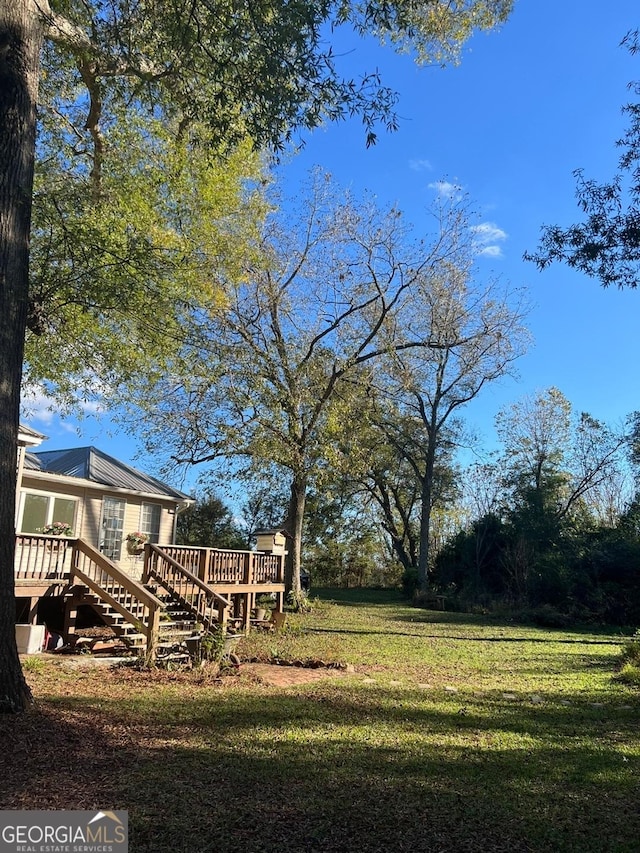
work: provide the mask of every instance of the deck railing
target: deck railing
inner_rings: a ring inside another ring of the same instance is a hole
[[[21,534],[16,537],[15,566],[15,578],[19,580],[52,582],[68,580],[71,563],[71,556],[76,540],[71,538],[37,534]]]
[[[160,550],[208,585],[225,584],[280,584],[284,582],[284,555],[261,552],[243,551],[188,546],[162,545]]]
[[[148,656],[153,658],[157,642],[159,621],[162,602],[135,580],[115,565],[97,549],[81,539],[37,534],[17,534],[16,538],[15,581],[38,584],[63,584],[72,585],[77,582],[85,586],[145,636]]]
[[[18,534],[16,539],[15,577],[22,585],[39,587],[57,584],[72,584],[76,578],[137,628],[147,637],[148,651],[152,655],[156,644],[161,602],[143,586],[151,577],[186,605],[198,621],[209,627],[215,622],[225,625],[229,616],[230,598],[234,598],[234,607],[238,611],[238,602],[242,602],[244,624],[248,629],[250,609],[262,588],[277,595],[277,609],[282,610],[284,591],[284,555],[268,553],[168,545],[146,545],[143,582],[137,581],[104,556],[99,550],[81,539],[37,534]],[[217,591],[213,587],[217,585],[223,588]]]
[[[143,582],[157,581],[193,615],[196,620],[209,631],[216,622],[224,629],[227,621],[230,602],[212,589],[193,572],[182,565],[170,554],[168,548],[150,544],[145,547],[145,566],[143,576]]]

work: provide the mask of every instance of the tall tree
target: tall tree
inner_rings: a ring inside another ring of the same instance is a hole
[[[455,219],[456,253],[421,279],[417,296],[421,309],[411,322],[411,333],[427,335],[431,345],[428,349],[408,349],[399,344],[388,353],[383,371],[387,381],[381,388],[382,395],[392,401],[395,414],[388,418],[388,407],[382,405],[377,422],[400,457],[408,463],[420,488],[420,537],[418,575],[420,589],[427,591],[430,560],[431,516],[438,497],[437,485],[444,482],[437,472],[447,470],[452,448],[459,444],[462,426],[456,415],[491,382],[507,374],[515,361],[524,351],[529,336],[523,324],[527,309],[520,296],[494,283],[487,285],[475,283],[473,279],[473,246],[466,242],[471,231],[464,215]]]
[[[493,312],[488,301],[483,310],[477,294],[466,301],[464,318],[452,308],[453,295],[438,284],[440,273],[459,253],[464,217],[456,206],[441,210],[433,235],[415,243],[396,209],[381,213],[373,203],[357,204],[347,197],[338,202],[326,176],[316,174],[310,194],[302,197],[298,220],[288,207],[269,218],[260,249],[261,263],[254,263],[246,281],[228,281],[225,307],[195,316],[197,327],[168,378],[161,380],[153,393],[146,392],[139,404],[149,409],[149,419],[160,426],[152,449],[174,448],[177,459],[197,464],[229,456],[276,466],[288,474],[290,498],[286,524],[293,541],[286,583],[295,590],[298,582],[306,495],[312,480],[317,486],[330,463],[335,437],[357,418],[363,388],[371,387],[371,374],[395,353],[409,375],[409,364],[425,367],[446,350],[474,387],[489,380],[488,373],[473,381],[478,365],[461,367],[480,343],[481,329],[499,327],[502,337],[497,347],[508,362],[513,352],[501,306]],[[448,310],[439,300],[445,300],[454,314],[448,327],[435,318]],[[468,396],[461,379],[457,399]],[[437,391],[440,396],[450,391],[448,386]]]
[[[379,365],[357,403],[358,418],[352,429],[340,436],[339,443],[342,476],[353,483],[352,489],[359,490],[369,498],[370,513],[377,518],[388,539],[391,553],[404,571],[406,578],[415,585],[417,579],[420,543],[420,526],[422,499],[422,486],[413,464],[402,447],[397,444],[399,434],[413,431],[412,440],[416,447],[424,447],[424,437],[417,423],[407,417],[402,408],[380,393],[382,365]],[[442,507],[451,500],[454,489],[454,472],[451,466],[453,454],[442,452],[433,473],[432,503]]]
[[[235,522],[231,511],[218,496],[212,493],[206,493],[197,499],[195,504],[179,514],[176,523],[176,540],[178,544],[199,546],[226,549],[243,549],[248,547],[247,539]]]
[[[505,482],[511,490],[514,503],[526,501],[542,513],[558,520],[570,515],[588,496],[590,492],[617,475],[618,466],[628,439],[624,433],[616,432],[586,413],[573,415],[570,401],[557,389],[553,387],[542,392],[526,397],[499,413],[496,419],[497,430],[504,447],[501,463]]]
[[[257,144],[279,145],[298,127],[314,127],[324,120],[359,114],[365,125],[368,143],[373,141],[378,120],[395,127],[394,94],[380,85],[374,73],[356,81],[341,77],[325,35],[325,24],[344,25],[363,35],[369,33],[415,49],[420,60],[447,59],[475,27],[490,28],[508,15],[512,0],[467,0],[419,4],[404,2],[351,3],[265,0],[258,3],[205,2],[198,0],[187,6],[144,0],[136,5],[120,0],[71,1],[51,6],[47,0],[2,0],[0,7],[0,331],[0,483],[0,597],[3,601],[0,626],[0,704],[9,711],[23,708],[28,694],[20,673],[10,612],[13,606],[13,513],[21,367],[27,316],[29,273],[29,239],[41,53],[45,70],[60,79],[57,107],[64,107],[60,118],[80,133],[77,149],[91,151],[90,176],[97,191],[104,163],[103,128],[135,111],[147,110],[164,119],[174,119],[181,130],[195,119],[206,125],[214,144],[232,144],[248,136]],[[84,113],[84,123],[73,120],[79,111]]]
[[[406,459],[400,456],[390,442],[376,429],[376,438],[367,442],[362,442],[362,430],[358,429],[350,438],[350,442],[346,449],[349,457],[349,469],[377,506],[382,526],[389,539],[391,550],[406,574],[417,569],[419,549],[419,526],[421,490],[412,470]],[[364,464],[359,469],[354,467],[355,455],[350,448],[354,445],[360,445],[360,450],[365,452]]]
[[[585,413],[573,413],[571,404],[557,388],[551,388],[520,400],[500,413],[496,421],[504,449],[501,461],[504,481],[507,490],[504,515],[508,523],[508,543],[503,562],[510,574],[512,595],[520,600],[562,599],[568,591],[573,537],[579,528],[596,523],[590,496],[617,475],[627,439]]]
[[[584,221],[567,227],[547,226],[543,228],[540,245],[536,252],[525,253],[525,258],[534,261],[541,270],[556,260],[598,279],[604,287],[611,286],[636,288],[640,280],[640,101],[626,104],[624,110],[630,118],[629,128],[618,144],[622,149],[618,172],[610,182],[601,183],[585,178],[582,170],[576,170],[578,207],[585,216]],[[636,30],[627,34],[622,43],[634,54],[640,52],[640,32]],[[635,95],[640,95],[640,82],[630,86]]]

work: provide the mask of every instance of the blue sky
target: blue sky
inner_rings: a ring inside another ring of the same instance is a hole
[[[416,67],[409,56],[399,56],[368,41],[342,45],[345,66],[353,72],[379,70],[385,83],[399,92],[400,130],[390,135],[381,130],[377,146],[365,150],[363,129],[357,120],[325,127],[308,137],[303,151],[280,168],[286,190],[293,192],[315,164],[331,172],[339,185],[376,194],[382,204],[396,203],[419,232],[427,223],[426,211],[441,181],[459,184],[469,195],[487,228],[489,252],[478,259],[480,276],[497,275],[528,290],[533,307],[529,324],[535,343],[517,365],[519,377],[489,389],[468,410],[467,419],[490,446],[494,439],[493,419],[499,408],[525,395],[555,384],[576,407],[612,424],[640,406],[640,333],[640,291],[603,290],[597,282],[556,265],[541,273],[522,259],[523,251],[536,249],[541,224],[570,224],[578,219],[573,171],[582,167],[588,177],[607,181],[615,170],[619,153],[614,143],[622,134],[626,123],[620,107],[630,96],[626,84],[640,77],[640,61],[618,45],[627,31],[640,25],[637,0],[616,0],[608,4],[587,0],[516,0],[513,15],[500,30],[474,37],[465,48],[459,67]],[[136,459],[137,442],[113,433],[106,418],[85,418],[77,434],[76,424],[43,414],[28,421],[50,437],[46,448],[94,444],[125,461],[150,469],[150,460]]]

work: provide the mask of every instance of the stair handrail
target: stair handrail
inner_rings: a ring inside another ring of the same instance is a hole
[[[158,639],[160,618],[163,603],[140,583],[121,570],[100,551],[82,539],[78,539],[75,543],[71,578],[76,577],[89,587],[92,591],[122,615],[125,620],[139,629],[146,638],[148,658],[154,659]],[[134,597],[140,601],[149,612],[149,618],[146,624],[139,616],[131,612],[106,591],[100,584],[80,568],[78,558],[81,552],[101,570],[123,587]]]
[[[158,561],[162,561],[172,567],[175,571],[205,594],[211,610],[211,604],[215,602],[219,606],[215,609],[219,612],[218,623],[224,631],[227,620],[227,611],[230,606],[230,601],[219,594],[211,587],[169,555],[159,546],[153,543],[145,543],[145,562],[143,576],[143,581],[148,581],[150,577],[154,577],[167,588],[168,592],[173,592],[188,606],[197,614],[197,619],[210,629],[214,620],[206,612],[206,608],[200,607],[196,608],[188,602],[181,598],[179,594],[161,574],[157,569]],[[155,554],[156,560],[151,560]]]

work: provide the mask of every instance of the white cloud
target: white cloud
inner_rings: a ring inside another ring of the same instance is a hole
[[[22,389],[21,408],[21,418],[31,421],[37,421],[39,424],[50,425],[56,416],[55,407],[55,402],[45,391],[41,386],[30,386]]]
[[[484,222],[471,228],[474,235],[474,241],[478,255],[486,257],[497,258],[503,257],[502,247],[498,244],[505,241],[508,236],[505,231],[492,222]]]
[[[481,249],[478,253],[479,256],[499,258],[503,257],[503,253],[501,247],[496,245],[490,245]]]
[[[462,195],[463,189],[460,185],[443,180],[431,183],[428,185],[430,189],[434,189],[438,194],[440,196],[446,198],[453,198]]]
[[[507,237],[507,233],[492,222],[486,222],[475,226],[471,229],[476,236],[476,240],[481,243],[488,243],[496,241],[504,241]]]
[[[75,432],[77,428],[74,424],[65,419],[71,413],[67,411],[62,411],[56,399],[47,393],[46,387],[35,384],[23,386],[21,397],[21,419],[41,425],[50,426],[54,424],[61,429],[70,432]],[[88,416],[101,414],[104,410],[99,398],[94,400],[77,401],[75,405],[75,414]]]
[[[411,170],[420,172],[421,171],[432,171],[432,165],[430,161],[425,159],[413,159],[409,161],[409,166]]]

